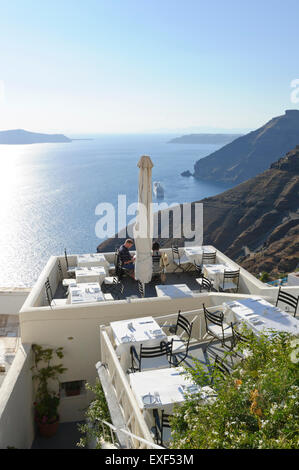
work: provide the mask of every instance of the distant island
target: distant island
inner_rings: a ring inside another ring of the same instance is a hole
[[[168,143],[195,144],[213,144],[218,145],[216,144],[224,145],[230,143],[234,140],[242,136],[244,134],[208,134],[204,133],[202,134],[193,134],[185,135],[170,140]]]
[[[0,131],[0,144],[11,145],[22,145],[26,144],[47,143],[65,143],[72,142],[72,139],[67,137],[62,134],[45,134],[26,131],[22,129],[17,129],[15,130]]]

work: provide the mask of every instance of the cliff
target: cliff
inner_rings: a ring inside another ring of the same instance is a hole
[[[13,145],[19,145],[39,143],[65,143],[73,141],[65,136],[61,134],[45,134],[37,133],[26,131],[22,129],[18,129],[16,130],[0,131],[0,144]]]
[[[299,263],[299,145],[285,156],[274,163],[266,171],[216,196],[197,201],[203,203],[204,244],[212,244],[251,272],[257,274],[263,270],[273,274],[293,271]],[[115,246],[119,246],[122,240],[116,238],[107,240],[98,247],[99,251],[106,250],[113,251]],[[173,240],[171,236],[169,240],[159,240],[164,247],[170,247]],[[175,241],[182,245],[184,238]]]
[[[194,177],[199,179],[236,184],[245,181],[267,169],[273,162],[299,144],[299,110],[287,110],[285,114],[274,118],[260,128],[235,140],[213,153],[196,162],[194,166]]]

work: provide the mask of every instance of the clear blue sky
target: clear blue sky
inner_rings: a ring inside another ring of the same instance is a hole
[[[185,129],[200,127],[229,128],[256,128],[275,115],[283,114],[285,109],[299,107],[290,100],[290,82],[299,77],[299,49],[298,32],[299,0],[64,0],[0,0],[0,125],[0,129],[19,128],[44,131],[72,133],[103,132],[146,132]]]

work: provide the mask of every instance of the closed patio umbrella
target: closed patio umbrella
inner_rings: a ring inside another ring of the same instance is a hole
[[[134,237],[136,250],[135,273],[135,279],[140,281],[143,285],[151,281],[152,275],[152,238],[153,228],[152,199],[152,172],[153,164],[149,156],[142,156],[137,164],[140,169],[139,174],[138,203],[138,211],[134,228]]]

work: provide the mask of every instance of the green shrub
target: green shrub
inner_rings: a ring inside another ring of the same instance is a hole
[[[111,419],[104,392],[99,379],[97,379],[95,385],[86,384],[86,388],[94,393],[94,400],[90,404],[86,412],[85,416],[87,424],[79,425],[79,429],[83,436],[77,444],[80,447],[87,447],[89,441],[95,440],[97,449],[101,449],[101,439],[111,443],[111,436],[109,428],[101,424],[101,419],[111,423]]]
[[[186,369],[194,381],[201,385],[210,383],[212,374],[214,378],[213,388],[217,393],[217,397],[213,403],[205,403],[196,397],[189,398],[180,406],[176,405],[171,420],[172,434],[173,438],[171,448],[186,449],[225,448],[229,449],[240,448],[292,448],[298,448],[298,430],[299,380],[298,373],[299,351],[299,339],[292,339],[288,333],[274,333],[270,339],[265,336],[256,337],[251,334],[250,341],[246,346],[249,355],[234,368],[232,374],[224,377],[215,370],[208,374],[198,360],[195,369]],[[240,343],[238,350],[245,348]]]

